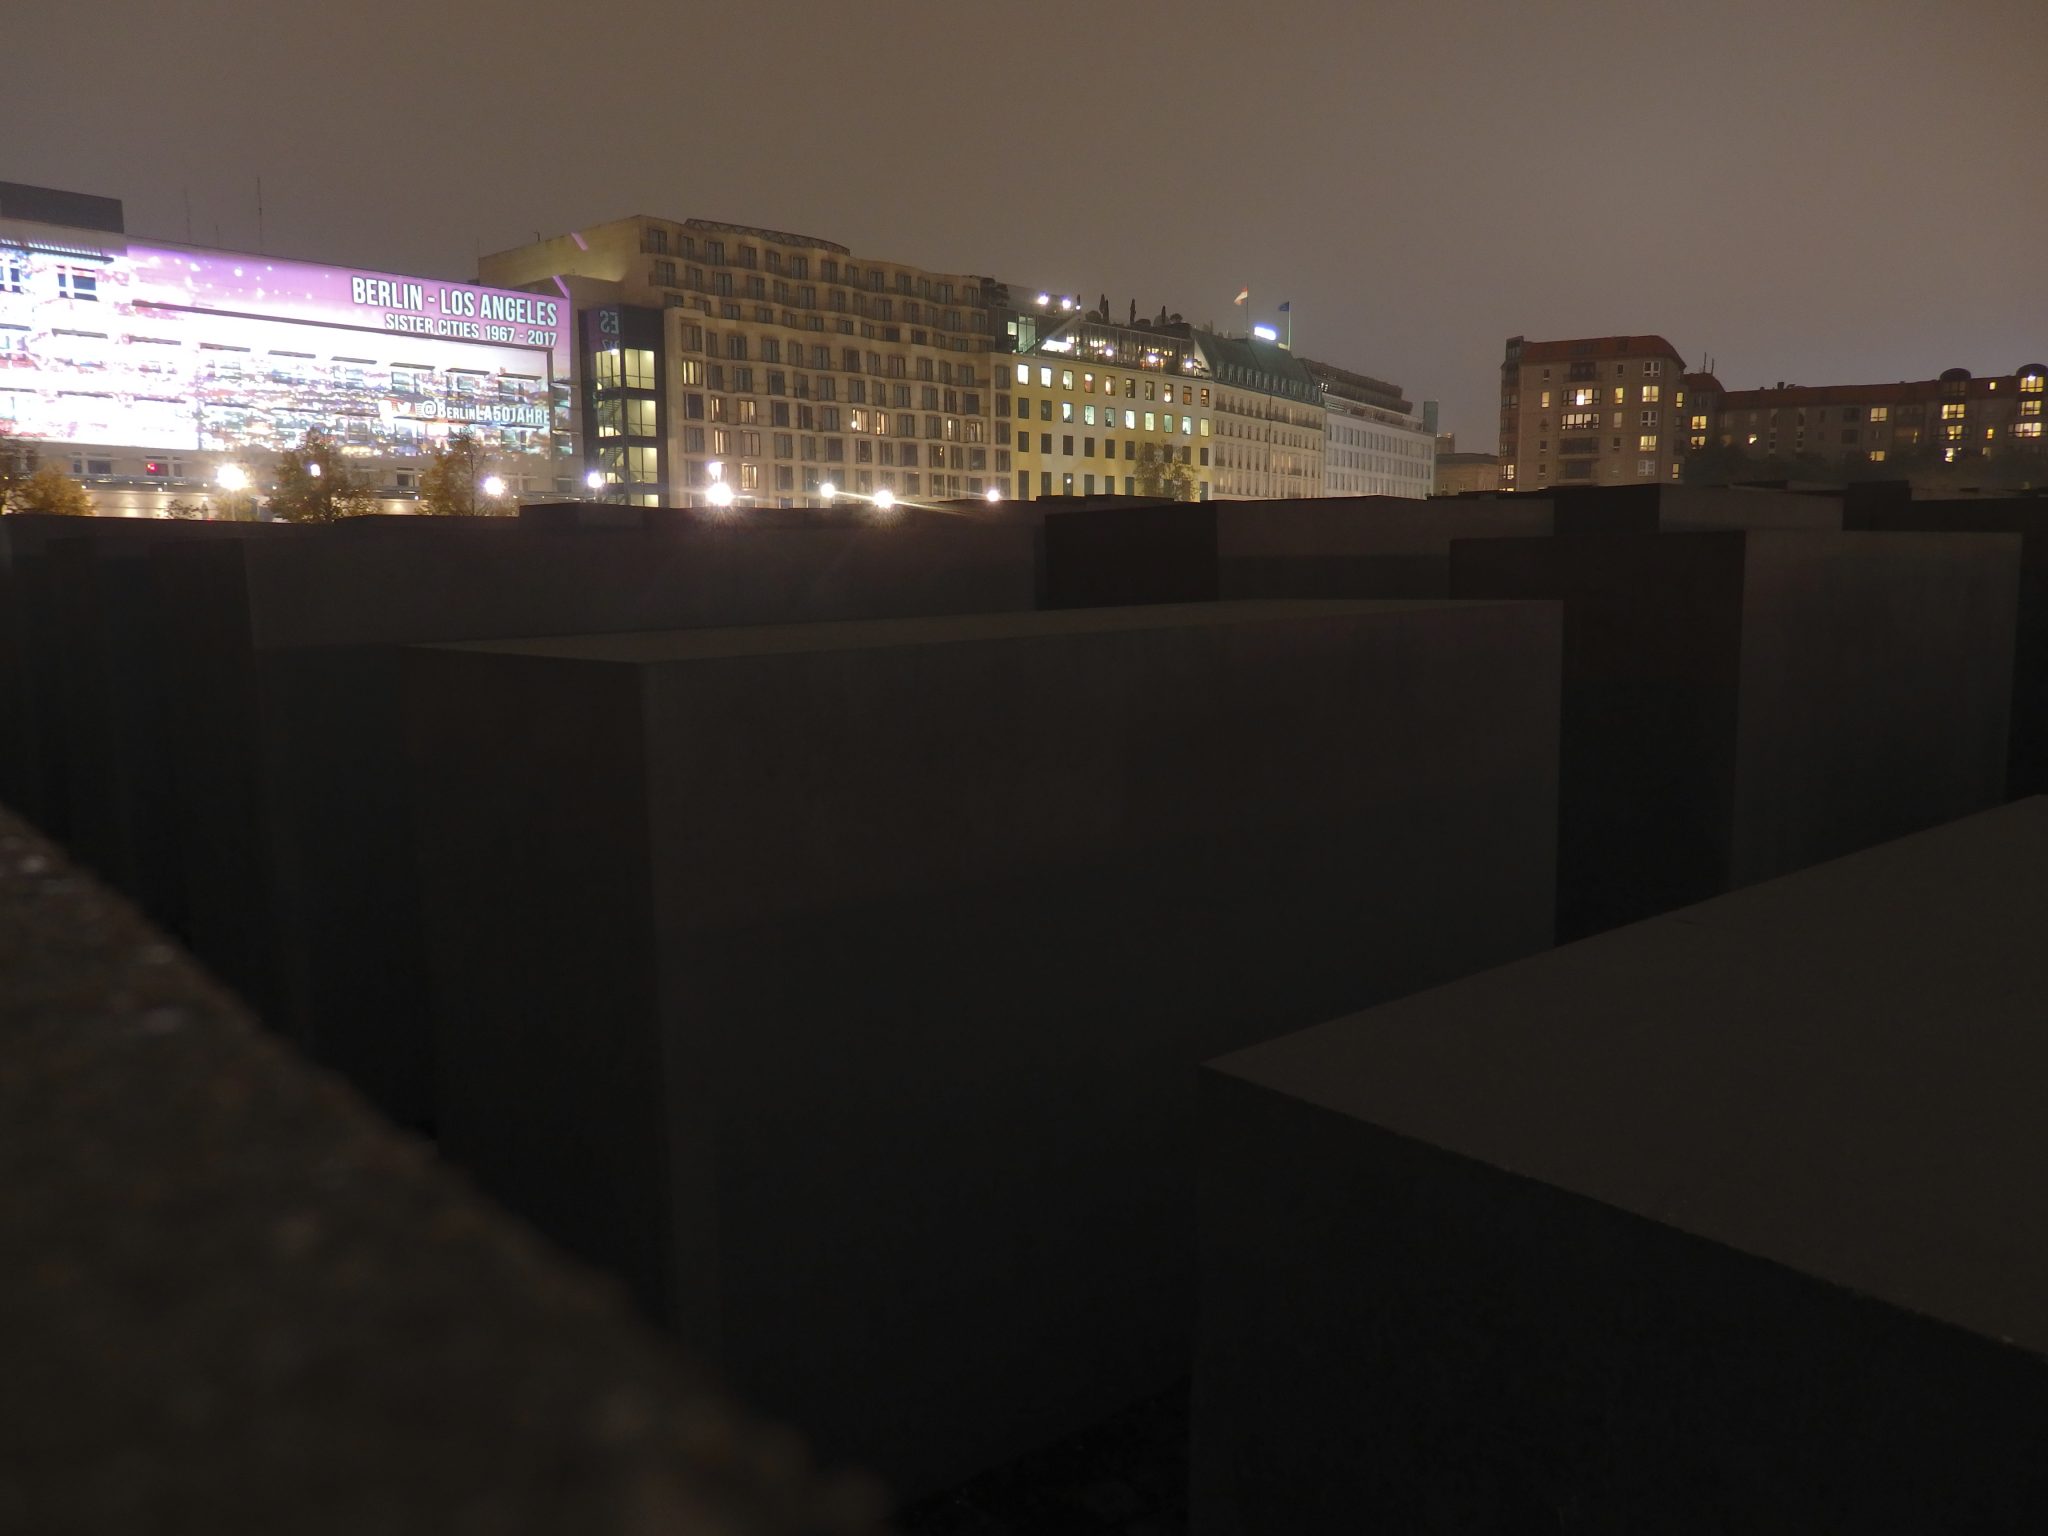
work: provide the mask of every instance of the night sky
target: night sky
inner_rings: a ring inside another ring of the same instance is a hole
[[[14,123],[0,177],[121,197],[133,234],[184,239],[188,188],[195,240],[253,249],[260,174],[270,252],[441,276],[470,276],[476,254],[631,212],[716,218],[817,234],[864,253],[1082,293],[1228,324],[1233,293],[1249,282],[1261,317],[1291,298],[1297,350],[1398,381],[1416,398],[1437,397],[1463,448],[1493,449],[1498,365],[1504,338],[1658,331],[1696,366],[1709,351],[1726,386],[1927,377],[1950,365],[1996,373],[2048,358],[2047,4],[2042,0],[1744,0],[1737,4],[1138,0],[995,5],[974,0],[572,7],[529,0],[366,0],[296,8],[234,0],[96,0],[86,29],[75,5],[9,6],[7,116]]]

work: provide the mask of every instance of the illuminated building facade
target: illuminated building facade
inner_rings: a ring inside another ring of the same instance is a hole
[[[1605,485],[1666,481],[1678,478],[1685,440],[1677,425],[1685,409],[1685,362],[1661,336],[1647,335],[1530,342],[1519,336],[1508,340],[1501,372],[1500,487],[1531,492],[1562,484]]]
[[[1687,439],[1690,448],[1729,447],[1759,459],[1819,459],[1837,468],[1886,463],[1902,470],[1933,464],[1953,465],[1979,457],[2043,456],[2048,447],[2048,366],[2034,362],[2009,375],[1977,377],[1957,367],[1934,379],[1858,385],[1790,386],[1728,392],[1709,373],[1688,376]]]
[[[511,493],[556,494],[574,474],[566,303],[533,294],[258,255],[128,239],[114,201],[7,185],[0,188],[0,427],[29,441],[43,459],[65,466],[88,484],[103,512],[159,513],[175,498],[203,496],[226,466],[240,466],[260,491],[268,460],[314,431],[330,434],[383,495],[401,502],[415,491],[427,452],[459,432],[478,439]]]
[[[855,255],[846,247],[812,237],[705,220],[634,216],[482,258],[483,281],[565,299],[574,311],[583,386],[578,403],[587,464],[601,495],[636,504],[687,505],[713,500],[715,481],[741,504],[814,505],[828,484],[842,491],[935,499],[977,495],[1009,481],[993,440],[992,282]]]
[[[1380,495],[1422,499],[1433,491],[1437,442],[1433,428],[1415,416],[1412,405],[1393,384],[1311,359],[1302,360],[1321,390],[1324,410],[1322,494],[1327,496]]]
[[[995,444],[1010,464],[1016,498],[1113,494],[1208,500],[1215,494],[1212,460],[1216,406],[1205,359],[1184,328],[1111,323],[1101,304],[1086,310],[1078,298],[1003,290],[999,311],[1013,355],[998,359]]]

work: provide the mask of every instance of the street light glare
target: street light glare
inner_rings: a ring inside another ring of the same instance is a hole
[[[875,492],[872,499],[875,506],[885,511],[891,509],[895,504],[896,500],[895,493],[885,486]]]
[[[606,483],[604,472],[597,469],[591,469],[584,478],[584,482],[587,488],[593,490],[601,490]]]
[[[828,502],[835,498],[838,492],[836,484],[828,480],[821,483],[818,488],[819,495]]]
[[[712,482],[707,491],[707,498],[714,507],[728,507],[734,502],[734,493],[730,484],[721,479]]]
[[[317,478],[323,476],[323,469],[320,463],[314,461],[307,464],[307,472],[310,477]]]
[[[247,489],[250,481],[247,471],[237,464],[226,464],[219,467],[216,473],[216,483],[221,489],[231,492],[237,492]]]
[[[989,486],[985,493],[986,500],[992,503],[1002,502],[1003,498],[1002,490],[995,486]]]
[[[495,474],[486,477],[481,483],[481,488],[486,496],[493,498],[501,497],[505,494],[507,487],[503,478]]]

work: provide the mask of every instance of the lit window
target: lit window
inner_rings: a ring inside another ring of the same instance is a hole
[[[1874,422],[1883,422],[1888,420],[1889,410],[1888,406],[1872,406],[1869,411],[1869,421]]]
[[[1124,427],[1128,430],[1135,430],[1137,423],[1135,410],[1125,409],[1123,413],[1124,421]]]
[[[2038,438],[2043,436],[2043,423],[2039,420],[2030,420],[2015,423],[2012,430],[2015,437]]]
[[[2034,417],[2042,414],[2042,401],[2037,400],[2024,400],[2019,403],[2019,412],[2024,417]]]
[[[1691,418],[1690,425],[1692,430],[1696,432],[1705,431],[1708,425],[1707,417],[1703,414],[1696,414]]]
[[[1575,407],[1591,406],[1598,403],[1598,392],[1596,388],[1590,387],[1575,387],[1569,391],[1569,403]]]
[[[1096,406],[1090,402],[1083,407],[1083,421],[1085,425],[1092,426],[1096,424]]]
[[[1016,382],[1020,384],[1028,384],[1030,380],[1030,365],[1019,362],[1015,367],[1015,374]]]
[[[1626,386],[1616,385],[1613,392],[1613,403],[1622,404],[1626,402],[1627,393]]]
[[[1882,449],[1875,449],[1870,451],[1868,457],[1871,462],[1883,462],[1886,457],[1886,451]]]
[[[1658,440],[1655,434],[1644,434],[1639,437],[1639,452],[1654,452],[1657,447]]]
[[[1075,410],[1074,403],[1070,401],[1061,401],[1060,406],[1060,420],[1070,424],[1075,418]]]
[[[1039,380],[1041,387],[1051,388],[1053,378],[1053,369],[1048,366],[1041,366],[1039,370],[1040,379]]]
[[[1074,387],[1075,376],[1072,370],[1063,370],[1061,374],[1061,388],[1071,391]]]
[[[1654,384],[1646,384],[1641,387],[1641,401],[1645,404],[1659,403],[1661,397],[1661,386]]]
[[[1961,419],[1965,413],[1965,405],[1961,402],[1948,402],[1943,404],[1941,414],[1943,420],[1954,420]]]
[[[1551,392],[1547,390],[1541,391],[1540,400],[1541,408],[1548,409],[1551,404]]]
[[[2048,375],[2037,373],[2030,373],[2019,378],[2018,387],[2021,393],[2040,394],[2044,392],[2044,383],[2048,383]]]

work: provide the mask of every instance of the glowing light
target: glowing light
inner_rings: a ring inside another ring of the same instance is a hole
[[[730,484],[720,479],[712,482],[706,492],[707,498],[711,505],[722,508],[732,506],[734,499],[734,493]]]
[[[1040,293],[1037,297],[1036,303],[1041,307],[1048,305],[1050,301],[1050,295],[1046,293]]]
[[[250,483],[250,477],[244,468],[235,464],[226,464],[219,467],[215,475],[216,483],[221,489],[231,492],[239,492],[247,489]]]
[[[896,502],[895,493],[885,486],[875,492],[872,499],[875,506],[884,511],[892,509]]]
[[[838,488],[834,482],[828,480],[821,483],[818,489],[818,494],[828,502],[835,498],[838,493]]]
[[[310,477],[315,478],[321,477],[323,473],[323,468],[317,461],[311,462],[307,465],[307,472]]]
[[[991,485],[985,492],[985,499],[993,504],[1003,501],[1003,494],[1000,488]]]
[[[1253,325],[1252,334],[1255,338],[1271,342],[1278,340],[1278,331],[1273,327],[1265,325]]]
[[[722,461],[711,460],[706,463],[706,470],[711,480],[715,482],[722,481],[723,477],[723,466]]]
[[[495,474],[485,477],[481,483],[480,488],[487,497],[496,498],[501,497],[506,493],[507,485],[503,478]]]
[[[606,483],[605,475],[601,470],[591,469],[584,478],[584,482],[587,488],[593,490],[601,490]]]

